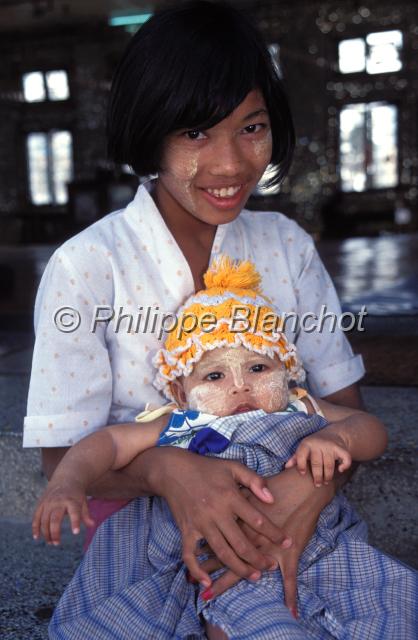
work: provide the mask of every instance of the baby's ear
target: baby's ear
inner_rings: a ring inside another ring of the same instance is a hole
[[[187,409],[186,396],[181,380],[176,379],[171,382],[171,390],[175,401],[177,405],[180,409]]]

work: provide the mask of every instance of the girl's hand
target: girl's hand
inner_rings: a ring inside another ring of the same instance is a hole
[[[301,476],[294,468],[267,479],[267,483],[275,498],[275,504],[260,504],[252,494],[244,490],[249,503],[254,505],[279,526],[290,536],[292,541],[290,545],[278,545],[271,542],[264,536],[252,530],[244,523],[240,523],[242,530],[258,549],[271,559],[270,570],[278,567],[282,573],[285,602],[295,617],[297,616],[297,572],[299,559],[303,552],[315,529],[320,512],[332,499],[342,479],[325,487],[318,490],[314,488],[309,478]],[[203,599],[210,600],[219,595],[238,582],[241,577],[229,570],[222,574],[202,595]],[[223,564],[216,556],[202,563],[202,568],[209,573],[221,568]],[[202,548],[197,555],[202,554]],[[252,579],[258,579],[255,574]]]
[[[246,525],[242,523],[242,529],[248,537],[259,550],[271,558],[271,564],[269,570],[279,569],[282,575],[285,603],[295,618],[297,618],[297,573],[299,559],[303,552],[316,527],[317,515],[305,505],[293,514],[292,518],[287,521],[284,526],[287,534],[291,536],[292,543],[287,549],[273,543],[261,534],[257,534]],[[201,593],[204,600],[210,600],[219,595],[238,582],[241,578],[234,573],[228,570],[212,584],[210,588]],[[209,572],[215,571],[223,566],[215,556],[202,563],[202,567]],[[251,579],[255,580],[262,576],[260,571],[258,576],[254,575]]]
[[[88,527],[94,526],[94,521],[91,517],[89,512],[84,488],[72,480],[67,482],[50,482],[45,491],[38,502],[33,518],[32,525],[33,538],[38,539],[41,533],[48,544],[58,545],[60,541],[61,524],[65,514],[68,514],[71,524],[73,534],[78,534],[80,530],[80,525],[82,521]]]
[[[286,539],[281,528],[273,523],[269,517],[260,510],[259,505],[272,503],[274,499],[267,487],[266,480],[236,461],[217,459],[198,455],[176,448],[164,447],[167,458],[167,465],[154,490],[166,499],[182,535],[183,545],[183,559],[193,577],[207,587],[211,584],[211,577],[200,565],[195,554],[199,541],[204,538],[224,565],[228,567],[239,577],[249,577],[257,570],[263,570],[271,565],[272,559],[257,549],[239,525],[237,521],[247,524],[249,528],[257,532],[262,532],[267,539],[279,545]],[[240,485],[246,486],[257,499],[254,505],[241,494]]]
[[[341,436],[328,432],[324,429],[303,439],[296,450],[295,454],[289,459],[285,466],[286,469],[296,466],[299,471],[302,475],[306,474],[308,461],[309,459],[314,484],[318,487],[322,486],[322,483],[328,484],[330,480],[334,477],[335,465],[337,461],[339,472],[343,472],[350,468],[352,462],[352,458],[347,445]]]

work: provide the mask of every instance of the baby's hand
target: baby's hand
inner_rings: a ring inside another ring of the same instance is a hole
[[[82,487],[74,481],[62,482],[52,480],[48,485],[45,491],[38,502],[33,518],[32,527],[33,538],[38,540],[41,532],[47,543],[51,544],[58,545],[60,541],[61,524],[66,512],[69,517],[73,534],[78,534],[80,530],[80,525],[82,521],[86,526],[94,526],[94,521],[91,517],[88,508],[85,492]]]
[[[308,459],[310,462],[311,470],[315,486],[321,486],[323,481],[326,485],[333,477],[335,469],[335,464],[337,461],[339,472],[343,472],[351,467],[352,459],[346,444],[342,438],[337,435],[319,431],[303,439],[296,450],[295,454],[291,457],[285,465],[285,469],[296,465],[299,471],[302,475],[306,474]]]

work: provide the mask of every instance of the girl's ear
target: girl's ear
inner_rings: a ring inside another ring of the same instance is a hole
[[[171,389],[174,399],[176,403],[180,409],[187,409],[186,395],[182,384],[177,378],[171,382]]]

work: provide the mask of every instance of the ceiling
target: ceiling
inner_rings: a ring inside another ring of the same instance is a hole
[[[158,3],[151,0],[0,0],[0,31],[10,31],[43,28],[54,25],[60,25],[78,22],[89,21],[93,19],[107,21],[111,14],[150,13]],[[163,0],[159,5],[168,4],[170,0]]]
[[[0,31],[22,31],[48,27],[55,25],[61,25],[98,20],[107,22],[111,15],[122,15],[150,13],[158,6],[164,6],[177,3],[174,0],[0,0]],[[242,6],[251,2],[251,0],[230,0],[234,4]],[[260,5],[264,2],[255,2]]]

